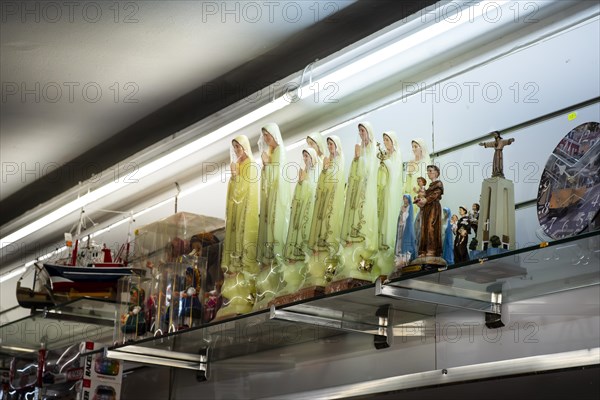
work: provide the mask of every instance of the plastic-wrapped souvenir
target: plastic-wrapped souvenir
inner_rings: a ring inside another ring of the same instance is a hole
[[[254,161],[249,141],[245,135],[239,135],[232,142],[231,165],[232,175],[228,184],[226,212],[226,226],[222,260],[221,264],[224,275],[221,292],[223,298],[220,299],[217,292],[210,294],[208,300],[212,307],[220,302],[224,303],[216,315],[217,319],[246,313],[251,311],[255,300],[255,279],[259,269],[257,262],[258,214],[258,196],[260,168]]]
[[[141,278],[137,276],[127,276],[119,279],[118,286],[117,300],[118,308],[117,312],[118,314],[117,327],[114,337],[114,341],[118,343],[123,343],[135,340],[143,336],[147,330],[147,325],[145,308],[146,296],[146,291],[142,286]]]
[[[304,283],[300,286],[304,288],[323,288],[326,284],[326,272],[336,267],[338,263],[339,239],[343,214],[343,209],[345,197],[345,167],[341,141],[338,136],[333,135],[327,138],[327,144],[329,155],[323,162],[323,167],[317,183],[314,208],[309,236],[308,245],[310,251],[307,269],[308,271]]]
[[[215,280],[208,282],[205,276],[221,276],[220,261],[221,253],[220,249],[224,228],[224,221],[220,219],[183,212],[181,212],[137,229],[135,244],[136,259],[152,270],[151,288],[147,292],[146,313],[149,327],[156,335],[199,323],[202,318],[205,293],[214,290],[217,284]],[[183,309],[172,306],[181,299],[185,299],[180,306],[185,307],[189,299],[190,303],[185,318]],[[204,238],[211,237],[210,245]],[[186,270],[189,276],[186,284]],[[210,254],[206,253],[210,247]],[[205,262],[201,257],[206,257]]]
[[[259,142],[259,149],[263,163],[261,174],[260,193],[260,207],[257,258],[261,269],[256,280],[256,301],[253,309],[258,310],[267,307],[269,302],[273,299],[277,292],[280,280],[280,274],[281,260],[283,256],[289,221],[289,210],[291,194],[289,182],[284,175],[286,163],[286,155],[279,127],[274,123],[269,123],[263,127]]]
[[[378,164],[377,151],[374,140],[373,130],[369,122],[363,122],[358,125],[359,144],[355,146],[354,158],[351,164],[346,191],[346,198],[341,232],[342,252],[342,262],[337,268],[332,281],[338,281],[350,278],[365,281],[373,281],[379,274],[373,270],[374,258],[378,250],[377,197],[377,184]]]
[[[284,262],[282,268],[282,280],[277,295],[281,296],[296,292],[303,281],[306,271],[306,261],[308,249],[308,243],[314,206],[316,185],[320,174],[321,165],[316,152],[312,147],[302,151],[304,163],[304,168],[300,172],[292,200],[289,220],[290,222],[284,254]]]
[[[379,251],[377,257],[376,267],[381,275],[388,275],[392,270],[394,266],[395,246],[398,227],[398,217],[404,200],[400,195],[402,190],[401,183],[403,164],[396,134],[392,131],[383,133],[384,150],[380,148],[378,156],[380,160],[378,175],[377,191],[378,233]]]

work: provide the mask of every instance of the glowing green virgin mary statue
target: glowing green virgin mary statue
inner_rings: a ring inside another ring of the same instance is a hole
[[[218,312],[216,318],[222,318],[250,312],[253,307],[255,296],[255,286],[254,281],[259,269],[256,260],[256,256],[258,229],[258,202],[259,166],[254,162],[249,140],[245,135],[239,135],[232,141],[231,156],[231,177],[228,184],[226,210],[226,228],[221,265],[225,276],[221,292],[224,299],[223,306]]]
[[[277,296],[285,295],[296,292],[305,278],[306,270],[306,261],[308,253],[308,244],[314,206],[316,186],[321,170],[321,164],[316,151],[312,148],[302,150],[304,166],[300,171],[292,200],[289,220],[290,222],[284,254],[284,264],[282,270],[282,280]]]
[[[306,141],[309,146],[316,151],[319,163],[322,167],[323,160],[327,151],[327,145],[325,140],[320,132],[313,132],[307,136]]]
[[[375,266],[378,270],[378,274],[388,276],[394,269],[395,247],[398,222],[397,223],[403,201],[402,196],[402,178],[403,164],[396,134],[394,131],[383,132],[383,140],[384,148],[379,151],[378,157],[380,161],[378,172],[377,193],[378,229],[378,234],[379,250]]]
[[[372,126],[367,122],[360,122],[358,126],[359,143],[355,147],[354,159],[351,164],[346,191],[346,198],[341,233],[341,240],[343,248],[341,260],[332,279],[334,281],[350,278],[368,281],[373,281],[376,277],[373,270],[374,258],[378,250],[377,182],[379,159],[378,161]]]
[[[260,194],[260,207],[257,258],[261,269],[256,281],[257,299],[254,309],[259,310],[267,307],[269,302],[275,297],[280,281],[280,272],[281,261],[284,255],[284,249],[288,228],[290,200],[290,184],[284,175],[286,164],[286,155],[279,127],[274,123],[270,123],[261,128],[261,135],[258,143],[263,165],[261,173]]]
[[[327,269],[337,264],[337,260],[340,244],[339,239],[345,195],[345,166],[340,137],[333,135],[327,138],[327,147],[330,155],[324,158],[323,165],[317,184],[313,211],[308,240],[309,255],[307,264],[307,274],[300,288],[323,287],[327,284],[325,277]]]

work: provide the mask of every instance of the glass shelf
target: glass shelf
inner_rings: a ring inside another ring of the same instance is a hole
[[[79,341],[92,340],[106,344],[111,356],[132,361],[130,354],[146,356],[150,363],[203,370],[204,364],[296,344],[320,341],[341,334],[362,335],[372,341],[369,336],[390,341],[397,336],[423,336],[436,315],[462,308],[499,314],[501,304],[600,284],[600,230],[565,239],[490,256],[451,266],[445,271],[422,271],[405,274],[384,284],[380,281],[372,284],[273,308],[155,337],[149,337],[119,345],[112,345],[115,304],[103,300],[81,299],[67,303],[45,313],[40,312],[28,317],[0,327],[1,339],[0,350],[6,353],[12,347],[35,351],[45,339],[46,347],[63,347]]]
[[[112,343],[115,317],[115,303],[106,300],[87,298],[80,298],[62,304],[53,308],[41,311],[37,311],[28,316],[0,326],[0,355],[6,356],[25,355],[36,352],[44,345],[48,350],[61,349],[76,343],[87,341],[93,341],[107,344]]]
[[[424,271],[406,274],[384,284],[380,282],[306,300],[197,327],[110,348],[118,353],[129,351],[163,354],[167,351],[198,356],[208,346],[208,363],[295,344],[321,340],[331,336],[347,333],[354,334],[386,335],[385,327],[389,336],[415,336],[424,335],[431,317],[460,307],[488,313],[500,313],[500,304],[600,284],[600,230],[565,239],[490,256],[451,266],[445,271]],[[387,289],[401,292],[401,296],[390,297],[380,292]],[[384,321],[380,320],[383,307],[389,307]]]
[[[404,275],[385,284],[385,286],[405,289],[406,298],[420,300],[416,293],[427,293],[456,299],[456,306],[461,301],[466,305],[470,302],[475,309],[487,303],[503,304],[583,287],[598,285],[600,281],[600,231],[595,231],[564,239],[490,256],[451,266],[446,271],[422,272]],[[478,308],[482,311],[495,311]]]

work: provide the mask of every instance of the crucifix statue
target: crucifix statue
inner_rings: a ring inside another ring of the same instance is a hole
[[[494,148],[495,150],[493,160],[492,177],[499,177],[504,178],[503,169],[503,156],[502,151],[504,147],[509,145],[514,142],[515,138],[506,139],[502,139],[498,131],[493,131],[494,140],[489,142],[480,142],[479,145],[488,148]]]

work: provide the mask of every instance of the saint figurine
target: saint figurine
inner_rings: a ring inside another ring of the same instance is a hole
[[[468,232],[464,226],[459,226],[457,234],[454,243],[453,250],[454,262],[459,263],[464,262],[469,260],[468,247]]]
[[[144,309],[143,311],[145,296],[145,290],[137,286],[132,286],[129,293],[130,294],[128,304],[127,313],[121,315],[121,330],[126,336],[131,333],[131,337],[126,337],[125,340],[134,340],[139,336],[146,334],[146,323]]]
[[[501,138],[499,131],[493,132],[494,140],[489,142],[480,142],[479,145],[488,148],[494,148],[495,150],[493,160],[492,177],[497,177],[504,178],[503,169],[503,148],[513,143],[515,139],[514,138],[506,139]]]
[[[459,206],[459,218],[457,224],[457,229],[460,229],[460,227],[464,227],[468,236],[471,232],[471,227],[470,220],[466,207],[463,206]]]
[[[201,274],[197,267],[187,267],[185,273],[185,285],[180,292],[179,324],[183,327],[188,328],[194,326],[197,322],[201,321],[202,315],[202,305],[199,298],[201,291]]]
[[[293,195],[289,220],[290,222],[284,255],[284,265],[282,269],[282,281],[277,296],[285,295],[296,291],[304,279],[309,237],[312,220],[317,182],[321,171],[321,164],[316,151],[312,147],[302,151],[304,166],[300,171],[298,181]]]
[[[477,234],[478,223],[480,206],[478,203],[473,203],[471,211],[470,210],[468,214],[470,226],[473,228],[475,234]]]
[[[407,264],[410,260],[416,256],[415,234],[414,225],[414,213],[412,200],[410,194],[405,194],[403,197],[403,202],[397,222],[397,228],[395,248],[395,263],[396,267],[401,267]]]
[[[339,239],[343,214],[345,195],[345,167],[341,141],[338,136],[333,135],[327,138],[327,144],[329,156],[324,158],[323,167],[318,179],[311,225],[308,242],[309,253],[308,272],[302,287],[306,288],[315,286],[322,287],[326,284],[325,276],[328,268],[331,269],[337,265],[337,259],[340,243]]]
[[[250,312],[254,303],[255,295],[254,279],[259,270],[256,259],[258,228],[258,211],[259,166],[254,162],[249,140],[245,135],[239,135],[232,141],[231,164],[231,177],[228,184],[226,210],[226,226],[221,265],[224,275],[224,279],[221,291],[223,305],[215,317],[220,318]]]
[[[334,281],[350,278],[367,281],[373,281],[379,274],[374,272],[372,277],[374,258],[378,249],[377,198],[376,194],[377,186],[378,162],[373,130],[369,122],[363,122],[358,124],[359,143],[355,147],[354,159],[351,164],[346,189],[346,198],[341,233],[341,239],[343,248],[342,261],[335,273]]]
[[[405,173],[404,189],[402,193],[410,194],[414,197],[415,211],[418,211],[417,206],[417,199],[423,186],[426,186],[427,182],[418,182],[418,178],[424,178],[427,174],[427,167],[431,162],[429,154],[424,139],[420,138],[416,138],[411,141],[413,155],[413,159],[407,162]]]
[[[380,149],[378,156],[380,160],[378,175],[377,189],[378,235],[379,250],[377,258],[377,266],[380,274],[387,275],[392,272],[394,265],[394,261],[396,238],[398,227],[398,219],[401,207],[404,201],[400,195],[402,189],[401,184],[403,164],[396,134],[392,131],[383,133],[384,150]]]
[[[263,165],[261,173],[260,194],[260,205],[257,259],[260,265],[261,269],[256,281],[257,300],[253,309],[258,310],[267,307],[269,301],[273,299],[278,289],[280,278],[279,263],[284,254],[284,248],[287,235],[289,218],[289,210],[291,197],[289,181],[285,178],[284,173],[286,165],[286,154],[280,130],[277,124],[269,123],[261,128],[261,135],[258,143]]]
[[[431,182],[425,193],[425,197],[419,199],[417,205],[421,210],[421,228],[418,252],[418,257],[442,257],[442,239],[441,230],[442,208],[440,202],[444,191],[442,182],[439,179],[440,171],[438,167],[430,164],[427,168],[427,176]]]

